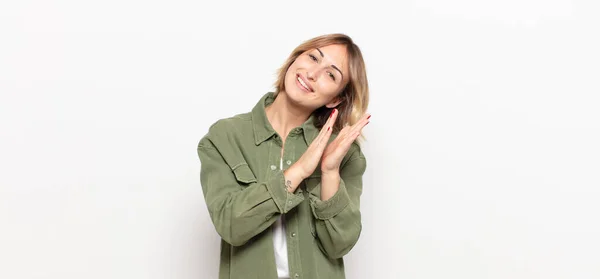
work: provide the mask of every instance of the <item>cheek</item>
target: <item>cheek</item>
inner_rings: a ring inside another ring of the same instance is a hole
[[[341,89],[339,85],[330,80],[322,79],[318,81],[319,90],[325,95],[329,95],[334,96],[338,94],[340,90]]]
[[[285,82],[293,82],[296,78],[296,69],[291,66],[286,73],[285,80]]]

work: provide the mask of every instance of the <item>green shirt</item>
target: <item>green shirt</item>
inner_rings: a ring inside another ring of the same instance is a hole
[[[289,193],[285,188],[283,172],[299,159],[320,131],[313,124],[314,115],[300,126],[292,129],[285,141],[283,157],[283,171],[279,168],[281,157],[282,141],[270,124],[265,113],[265,107],[274,102],[274,92],[267,92],[250,112],[219,120],[210,127],[208,133],[200,140],[197,150],[201,164],[200,181],[210,216],[217,232],[222,238],[221,245],[219,279],[276,279],[277,275],[271,227],[280,214],[285,214],[289,270],[290,278],[323,279],[345,279],[343,258],[358,241],[361,230],[360,196],[362,192],[362,177],[366,167],[366,160],[358,144],[354,142],[340,165],[340,183],[338,191],[329,200],[321,201],[321,173],[319,165],[313,174],[302,182],[294,193]],[[330,141],[337,135],[332,134]]]

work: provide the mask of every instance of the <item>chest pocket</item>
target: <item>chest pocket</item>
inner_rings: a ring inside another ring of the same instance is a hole
[[[243,162],[243,163],[236,164],[232,169],[237,181],[247,184],[252,183],[257,181],[255,177],[247,163]]]

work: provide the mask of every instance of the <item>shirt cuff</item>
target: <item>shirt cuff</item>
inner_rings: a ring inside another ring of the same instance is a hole
[[[311,206],[314,216],[318,219],[324,220],[332,218],[336,216],[346,208],[350,202],[350,198],[347,192],[344,181],[340,177],[340,182],[339,187],[336,193],[329,199],[325,201],[320,200],[317,196],[310,196],[311,202]]]
[[[267,189],[274,201],[277,206],[279,212],[283,214],[288,212],[299,204],[304,200],[304,196],[298,188],[297,190],[297,194],[290,193],[285,185],[285,178],[282,171],[280,170],[275,173],[273,177],[268,180],[266,184]]]

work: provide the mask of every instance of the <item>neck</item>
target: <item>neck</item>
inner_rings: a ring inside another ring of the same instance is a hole
[[[286,138],[288,134],[292,129],[301,125],[309,118],[312,112],[303,108],[294,105],[290,102],[285,92],[279,92],[272,104],[265,108],[265,112],[268,120],[277,133],[284,139]]]

